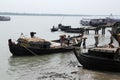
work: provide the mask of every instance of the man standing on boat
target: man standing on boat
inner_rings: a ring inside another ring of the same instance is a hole
[[[68,41],[67,45],[68,44],[69,47],[70,41],[70,36],[69,34],[67,39]]]
[[[86,41],[87,37],[83,37],[83,48],[86,49]]]
[[[30,35],[32,39],[34,36],[35,33],[36,35],[36,32],[30,32]]]
[[[60,35],[60,41],[62,47],[63,45],[64,44],[66,35]]]
[[[95,47],[97,47],[99,43],[99,39],[98,41],[99,35],[96,35],[94,36],[95,40]]]

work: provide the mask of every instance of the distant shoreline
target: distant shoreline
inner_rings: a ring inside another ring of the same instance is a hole
[[[41,13],[20,13],[6,12],[0,12],[0,15],[12,15],[25,16],[110,16],[108,15],[87,15],[73,14],[55,14]],[[113,15],[116,16],[120,16],[120,15]]]

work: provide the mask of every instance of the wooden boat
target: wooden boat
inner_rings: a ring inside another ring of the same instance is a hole
[[[74,38],[79,39],[84,35],[82,33],[81,35],[73,36],[70,37],[71,40],[76,39]],[[56,42],[60,43],[60,39],[56,39],[58,40],[51,40],[52,42]],[[65,38],[65,42],[67,42],[67,40],[69,39]]]
[[[116,22],[113,26],[112,29],[113,30],[109,32],[112,34],[111,39],[109,45],[105,46],[99,46],[88,48],[86,52],[82,51],[80,47],[79,50],[74,49],[74,52],[76,57],[80,63],[81,64],[82,64],[84,68],[93,69],[99,70],[114,71],[119,71],[120,73],[120,34],[119,36],[120,32],[120,22]],[[116,47],[112,45],[113,41],[112,37],[114,37],[117,41],[119,45],[119,47]]]
[[[64,32],[71,33],[82,33],[86,30],[83,28],[70,28],[65,30],[64,31]]]
[[[58,27],[60,30],[68,33],[82,33],[86,30],[83,28],[71,28],[71,26],[65,26],[61,24],[59,24]]]
[[[70,43],[69,46],[66,44],[65,44],[62,46],[61,47],[60,43],[58,43],[47,41],[43,39],[37,38],[33,36],[30,38],[25,38],[27,37],[23,38],[19,38],[17,41],[17,43],[14,43],[10,38],[8,41],[9,49],[12,54],[16,56],[20,56],[31,55],[36,55],[47,54],[56,53],[65,52],[72,51],[73,50],[75,46],[79,46],[81,42],[75,43]]]
[[[10,21],[10,17],[6,16],[0,16],[0,21]]]
[[[105,17],[105,18],[94,18],[94,19],[86,19],[86,18],[83,18],[80,22],[81,25],[83,25],[83,26],[92,26],[92,27],[98,27],[98,26],[101,26],[102,27],[102,26],[111,27],[116,22],[120,21],[120,19],[115,19],[115,18],[112,18],[112,15],[110,15],[109,17]],[[111,17],[110,17],[111,16]]]
[[[61,24],[58,24],[58,28],[62,31],[64,31],[72,27],[70,26],[65,26]]]
[[[82,19],[80,22],[81,25],[86,26],[90,26],[95,27],[103,25],[105,25],[112,20],[109,18],[99,18],[97,19]]]
[[[80,24],[83,26],[90,26],[90,19],[85,19],[84,17],[81,21],[80,19]]]
[[[78,60],[79,61],[82,66],[83,64],[83,68],[91,69],[95,70],[99,70],[112,71],[120,71],[120,53],[119,55],[116,51],[116,49],[113,49],[109,48],[111,49],[107,48],[92,48],[92,50],[88,50],[88,52],[84,52],[86,53],[79,51],[78,52],[75,48],[74,51],[75,55]]]
[[[59,28],[53,26],[51,29],[51,33],[52,32],[58,31]]]

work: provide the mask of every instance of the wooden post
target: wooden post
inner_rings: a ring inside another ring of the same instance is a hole
[[[95,30],[95,34],[98,35],[99,34],[99,30],[98,26]]]
[[[99,43],[99,40],[98,39],[99,35],[96,35],[94,36],[95,40],[95,46],[96,48]]]
[[[86,30],[86,34],[89,34],[89,30],[87,28]]]
[[[83,48],[86,49],[86,41],[87,37],[84,37],[83,40]]]
[[[110,38],[110,43],[108,44],[112,44],[113,43],[113,39],[112,34]]]
[[[102,27],[102,35],[105,35],[105,27]]]

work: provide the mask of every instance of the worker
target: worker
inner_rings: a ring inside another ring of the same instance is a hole
[[[36,32],[30,32],[31,39],[32,38],[34,38],[34,34],[36,34]]]
[[[64,44],[66,35],[60,35],[60,41],[62,47],[63,45]]]
[[[68,44],[69,47],[70,41],[70,36],[69,34],[67,39],[68,41],[67,45]]]
[[[112,34],[110,38],[109,48],[114,48],[113,41],[113,39]]]
[[[96,35],[94,36],[95,40],[95,47],[97,47],[99,43],[99,39],[98,41],[99,35]]]
[[[86,41],[87,37],[83,37],[83,48],[86,49]]]

